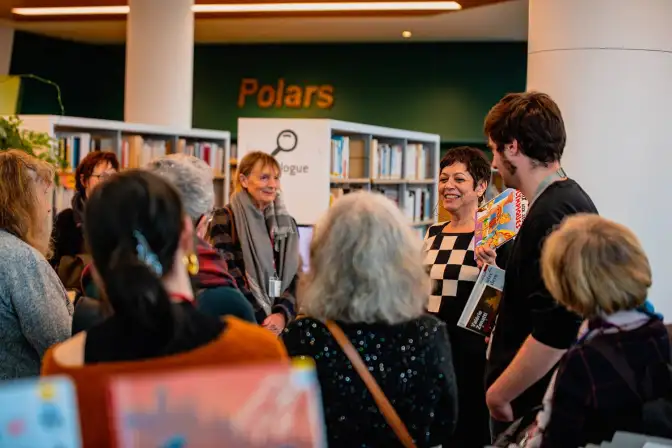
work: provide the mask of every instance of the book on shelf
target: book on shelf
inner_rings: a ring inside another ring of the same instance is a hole
[[[67,162],[67,167],[64,169],[69,172],[74,172],[81,161],[92,151],[114,151],[114,140],[108,137],[102,137],[86,133],[59,132],[57,137],[58,153],[59,157]]]
[[[371,177],[375,179],[402,179],[402,158],[404,149],[402,144],[394,144],[379,142],[376,138],[371,141]]]
[[[479,334],[485,336],[489,336],[493,329],[499,306],[504,285],[505,271],[493,265],[484,264],[482,268],[476,282],[463,311],[458,321],[458,326]]]
[[[47,447],[78,448],[82,447],[79,413],[75,386],[70,378],[63,376],[52,376],[50,377],[17,379],[4,381],[0,383],[0,413],[0,447]]]
[[[177,148],[175,152],[182,153],[193,156],[205,161],[212,169],[215,175],[220,175],[223,173],[225,153],[224,152],[224,148],[213,142],[195,142],[189,143],[184,139],[179,139],[177,143]]]
[[[527,201],[520,191],[510,188],[504,191],[477,209],[475,219],[475,247],[485,246],[495,249],[501,246],[516,236],[522,224],[527,212],[528,205]]]
[[[404,201],[404,214],[413,222],[418,222],[432,219],[433,212],[432,201],[432,195],[429,187],[416,187],[414,188],[409,186],[405,191],[406,197]]]
[[[120,168],[125,169],[132,169],[145,167],[151,161],[157,158],[164,156],[170,152],[170,146],[169,141],[157,139],[146,139],[140,135],[125,136],[121,142]]]
[[[431,176],[431,160],[428,153],[429,148],[420,143],[407,143],[406,145],[385,143],[373,139],[371,143],[371,177],[375,179],[387,179],[424,180]]]
[[[291,363],[267,363],[245,366],[226,366],[161,373],[119,376],[111,381],[110,394],[111,424],[121,447],[132,448],[179,446],[214,446],[248,448],[274,447],[321,448],[326,446],[324,423],[319,385],[313,361],[296,360]]]
[[[420,143],[407,143],[406,148],[405,179],[408,180],[419,180],[426,179],[434,174],[430,172],[431,166],[427,168],[430,163],[429,148]]]

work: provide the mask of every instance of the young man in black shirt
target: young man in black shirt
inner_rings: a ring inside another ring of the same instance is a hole
[[[541,277],[540,254],[545,237],[567,216],[578,213],[597,213],[597,209],[588,195],[575,181],[566,177],[560,163],[566,140],[564,122],[557,104],[546,94],[534,92],[507,94],[492,108],[485,120],[485,132],[494,155],[492,167],[498,169],[506,186],[520,190],[530,202],[528,214],[513,245],[507,265],[503,295],[496,326],[491,338],[486,371],[487,403],[493,422],[493,437],[510,423],[540,404],[555,366],[565,352],[575,341],[580,323],[579,317],[557,304],[548,292]],[[481,253],[481,258],[486,259],[495,254]]]

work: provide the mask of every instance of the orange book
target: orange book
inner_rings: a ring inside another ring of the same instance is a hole
[[[288,364],[256,364],[226,368],[201,369],[162,374],[121,376],[111,382],[110,393],[112,423],[120,448],[158,447],[163,448],[199,447],[264,448],[282,447],[305,448],[324,448],[326,444],[319,385],[313,362],[301,360]]]
[[[475,220],[475,247],[486,246],[496,249],[516,236],[520,228],[527,213],[528,203],[520,191],[509,188],[504,191],[492,199],[482,206],[477,209]]]

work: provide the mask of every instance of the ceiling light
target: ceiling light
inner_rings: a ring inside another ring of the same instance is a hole
[[[33,16],[50,16],[73,15],[119,15],[128,14],[130,10],[130,6],[102,6],[98,7],[43,7],[13,8],[12,13],[16,15]]]
[[[230,13],[271,12],[322,12],[345,11],[419,11],[458,10],[462,8],[456,1],[424,1],[416,2],[410,1],[388,2],[321,2],[299,3],[261,3],[193,5],[193,12]]]
[[[192,6],[192,12],[197,13],[226,13],[230,14],[243,13],[315,12],[328,12],[351,11],[357,12],[416,11],[451,11],[461,9],[461,5],[454,1],[416,1],[378,2],[368,2],[322,2],[300,3],[259,3],[213,4],[197,4]],[[24,8],[13,8],[12,13],[16,15],[31,16],[57,16],[80,15],[124,15],[129,13],[130,6],[102,6],[98,7],[46,7]]]
[[[408,38],[412,37],[412,32],[410,31],[403,31],[402,33],[402,37],[404,38]]]

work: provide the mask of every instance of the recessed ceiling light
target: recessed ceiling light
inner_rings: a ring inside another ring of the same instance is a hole
[[[455,1],[399,1],[383,2],[373,1],[351,2],[315,2],[275,3],[240,3],[218,4],[194,4],[191,9],[195,13],[225,13],[229,14],[244,13],[311,12],[356,11],[366,12],[407,11],[446,11],[461,10],[461,5]],[[124,15],[129,13],[129,6],[99,6],[95,7],[51,7],[13,8],[12,13],[16,15],[33,16],[92,15]]]
[[[408,38],[412,37],[412,32],[410,31],[403,31],[402,33],[402,37],[404,38]]]

